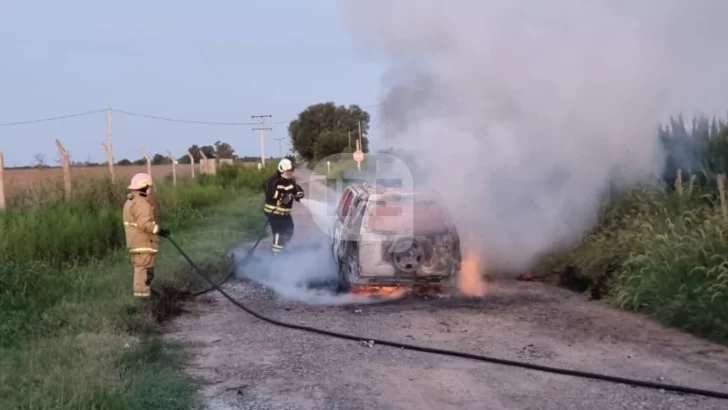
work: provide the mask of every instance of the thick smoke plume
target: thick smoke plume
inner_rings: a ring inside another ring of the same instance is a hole
[[[593,224],[606,192],[651,180],[662,172],[666,158],[657,136],[657,125],[669,115],[684,112],[723,113],[728,106],[728,53],[724,53],[728,27],[722,20],[728,15],[728,3],[724,0],[681,1],[675,0],[563,0],[545,1],[485,0],[355,0],[343,2],[347,20],[362,49],[387,62],[390,68],[382,80],[386,92],[381,117],[387,121],[394,149],[414,157],[419,180],[444,194],[462,232],[474,238],[492,270],[518,271],[527,268],[542,254],[574,241]]]

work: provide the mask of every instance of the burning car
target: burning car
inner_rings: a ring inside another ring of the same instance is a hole
[[[434,289],[438,293],[449,293],[456,285],[461,263],[460,239],[449,213],[440,196],[433,191],[405,192],[401,190],[376,188],[366,183],[355,183],[345,188],[336,208],[332,236],[332,254],[339,267],[340,291],[356,293],[375,293],[390,290],[413,290]]]

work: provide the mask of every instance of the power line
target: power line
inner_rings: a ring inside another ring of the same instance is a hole
[[[35,123],[45,122],[58,120],[70,118],[90,115],[99,113],[106,112],[106,109],[98,110],[72,114],[56,117],[52,117],[30,120],[14,122],[0,124],[0,127],[4,127],[17,125],[21,125]]]
[[[259,122],[214,121],[210,121],[178,118],[173,118],[116,109],[112,111],[125,115],[155,120],[171,122],[194,124],[211,125],[244,126],[259,125]],[[106,108],[104,109],[96,110],[72,114],[56,117],[50,117],[24,121],[5,123],[0,123],[0,127],[6,127],[10,126],[46,122],[83,116],[106,112],[110,109]],[[278,121],[267,123],[273,125],[287,124],[295,119],[284,121]],[[383,103],[360,107],[366,109],[382,106]]]
[[[132,112],[126,111],[124,110],[114,109],[115,112],[127,115],[132,116],[140,117],[149,119],[183,123],[201,124],[208,125],[256,125],[259,123],[251,122],[235,122],[233,121],[223,122],[196,120],[187,119],[171,118],[152,115]]]

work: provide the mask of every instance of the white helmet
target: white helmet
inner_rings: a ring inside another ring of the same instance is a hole
[[[278,165],[277,170],[281,173],[286,172],[284,171],[292,170],[293,168],[292,162],[288,159],[286,158],[282,158],[284,159],[281,159]]]

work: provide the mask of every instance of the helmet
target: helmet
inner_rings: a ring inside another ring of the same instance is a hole
[[[126,189],[133,190],[138,190],[142,189],[146,187],[152,186],[152,179],[150,175],[146,173],[138,173],[133,176],[130,184]]]
[[[286,158],[282,158],[284,159],[281,159],[278,165],[277,170],[282,173],[285,171],[292,170],[293,168],[292,162],[288,159]]]

